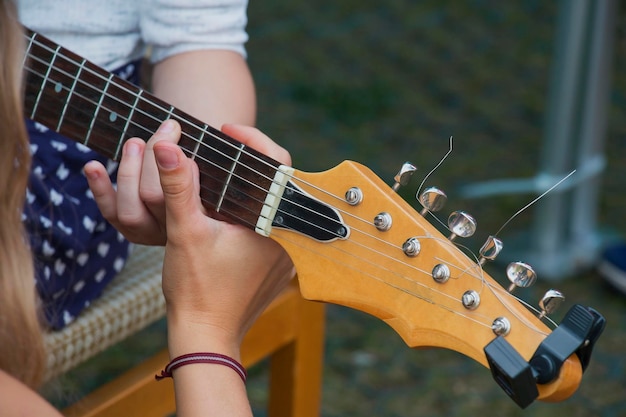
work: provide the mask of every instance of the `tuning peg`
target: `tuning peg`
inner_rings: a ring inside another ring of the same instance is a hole
[[[483,265],[488,260],[492,261],[496,258],[503,248],[503,244],[502,241],[494,236],[489,236],[486,242],[484,243],[479,252],[480,256],[479,261],[479,265]]]
[[[444,191],[436,187],[429,187],[423,191],[421,195],[417,196],[416,197],[423,207],[421,211],[421,215],[424,216],[428,211],[435,212],[441,210],[445,204],[447,200],[447,196]]]
[[[472,236],[475,232],[477,227],[477,222],[470,214],[463,211],[455,211],[451,213],[448,219],[448,227],[452,233],[449,238],[449,240],[454,240],[457,236],[464,237],[468,237]]]
[[[531,286],[536,280],[537,276],[535,272],[531,266],[525,263],[517,261],[509,264],[506,269],[507,278],[512,282],[508,289],[509,292],[512,292],[516,287],[525,288]]]
[[[394,178],[395,183],[392,187],[393,191],[397,191],[401,185],[402,186],[406,185],[410,179],[410,178],[417,169],[418,168],[409,162],[405,162]]]
[[[560,306],[564,302],[565,298],[563,294],[557,290],[551,289],[547,291],[539,302],[539,307],[542,309],[538,317],[541,319],[546,315],[554,313]]]

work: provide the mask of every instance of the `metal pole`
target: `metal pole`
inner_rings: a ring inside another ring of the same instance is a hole
[[[539,275],[545,278],[555,280],[569,276],[595,263],[602,239],[596,229],[600,175],[605,167],[604,146],[606,131],[614,37],[616,25],[617,4],[616,0],[561,0],[555,40],[555,49],[548,100],[545,130],[539,172],[532,178],[493,180],[464,187],[460,193],[468,198],[510,193],[542,193],[575,169],[576,174],[535,205],[532,228],[529,235],[511,239],[515,243],[501,255],[501,261],[525,259],[532,263]]]
[[[538,178],[552,184],[565,176],[575,168],[573,157],[576,146],[578,107],[583,98],[580,90],[586,58],[586,38],[590,2],[562,0],[560,4],[560,11],[555,43],[554,61],[550,85],[542,156]],[[570,220],[569,215],[568,193],[557,189],[537,204],[534,211],[533,226],[531,238],[531,249],[535,254],[530,262],[545,275],[558,275],[560,269],[567,265],[561,255],[568,244],[565,238]]]
[[[614,0],[603,0],[596,3],[590,40],[589,68],[587,73],[580,131],[580,145],[578,151],[578,166],[580,171],[597,172],[602,171],[606,164],[604,153],[604,139],[606,135],[612,70],[614,43],[614,30],[616,26],[617,5]],[[597,231],[597,204],[601,184],[600,175],[589,175],[573,192],[571,225],[573,242],[581,242],[571,249],[576,252],[574,256],[581,264],[588,265],[597,258],[602,243]]]

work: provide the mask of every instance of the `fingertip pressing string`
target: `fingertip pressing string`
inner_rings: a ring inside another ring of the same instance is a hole
[[[179,356],[171,360],[162,371],[160,375],[155,375],[155,379],[159,381],[165,378],[172,377],[172,372],[176,369],[185,365],[203,363],[223,365],[233,369],[240,377],[245,384],[247,377],[247,373],[243,365],[236,360],[228,356],[215,353],[192,353]]]

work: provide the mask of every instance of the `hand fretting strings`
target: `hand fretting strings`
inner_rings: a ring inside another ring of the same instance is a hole
[[[75,76],[57,68],[57,70],[75,81],[70,89],[59,83],[55,85],[55,92],[58,87],[62,92],[63,88],[69,92],[68,98],[78,95],[84,100],[96,105],[98,110],[101,108],[110,112],[110,114],[118,114],[102,104],[102,100],[95,102],[87,97],[80,95],[74,89],[75,83],[80,83],[88,87],[93,89],[93,86],[85,83],[78,76],[82,71],[105,81],[107,89],[110,84],[113,84],[135,97],[135,102],[132,107],[130,115],[134,112],[139,113],[155,121],[160,122],[164,121],[148,113],[137,107],[138,102],[147,100],[142,94],[144,90],[140,90],[136,93],[127,89],[124,85],[117,82],[116,78],[110,76],[106,79],[100,74],[85,66],[85,62],[80,63],[63,54],[63,48],[58,48],[54,51],[46,45],[41,43],[36,39],[38,35],[34,34],[29,39],[29,48],[26,56],[46,65],[51,65],[51,63],[47,63],[31,53],[30,48],[33,43],[54,53],[53,62],[57,55],[75,64],[80,66],[79,73]],[[191,122],[192,127],[197,128],[202,133],[199,140],[184,131],[181,134],[195,143],[196,149],[193,151],[182,147],[184,151],[192,156],[209,164],[222,171],[227,171],[226,168],[210,160],[199,155],[197,151],[199,147],[207,147],[226,158],[236,165],[242,163],[236,159],[219,150],[203,142],[204,137],[207,136],[228,146],[233,148],[237,146],[227,141],[218,135],[213,133],[206,124],[201,128]],[[432,299],[425,295],[418,293],[416,288],[411,289],[407,287],[403,287],[384,280],[370,272],[366,272],[364,268],[357,272],[380,281],[399,290],[426,301],[432,303]],[[457,300],[448,294],[434,289],[407,276],[400,276],[400,278],[408,282],[411,287],[421,287],[425,294],[432,292],[440,294],[450,299]],[[359,245],[374,253],[377,256],[382,256],[409,267],[417,272],[428,275],[429,273],[414,266],[405,263],[390,255],[372,249],[351,239],[351,244]],[[485,323],[480,323],[475,318],[467,316],[461,308],[457,310],[448,306],[437,304],[440,307],[454,313],[459,314],[484,326],[490,327],[491,323],[490,319],[485,318]],[[245,146],[240,145],[239,152],[248,156],[260,163],[275,169],[277,168],[253,153],[249,152]],[[381,241],[395,251],[399,250],[397,246],[356,228],[352,228],[353,232],[360,233],[369,238]],[[191,124],[188,120],[174,113],[174,108],[165,109],[161,107],[159,109],[167,112],[167,118],[171,118],[176,119],[183,124]],[[296,178],[291,177],[291,181],[296,181],[303,183],[324,193],[337,201],[344,202],[343,198],[331,194],[313,185]],[[131,117],[127,117],[125,127],[133,125],[151,136],[154,132],[147,128],[134,122]],[[484,285],[485,281],[482,278],[482,271],[479,267],[477,274],[467,270],[461,270],[460,275],[467,275],[480,280]],[[233,172],[228,173],[235,176],[244,182],[269,194],[269,189],[260,188],[259,185]],[[35,71],[25,62],[25,67],[28,72],[43,78],[43,85],[48,80],[48,74],[42,74]],[[352,214],[338,208],[335,208],[341,213],[367,225],[371,225],[371,221],[355,217]],[[97,90],[101,95],[112,99],[124,106],[128,106],[128,104],[109,94],[105,89],[102,91]],[[233,218],[238,220],[245,225],[254,226],[236,214],[223,211],[226,214],[230,214]],[[369,259],[358,259],[375,269],[380,267]],[[253,172],[271,182],[273,179],[266,175],[249,167],[248,168]],[[82,109],[78,111],[88,118],[94,116],[87,111]],[[218,194],[214,190],[201,184],[202,188],[209,193]],[[248,198],[260,203],[264,202],[244,192]],[[126,130],[114,129],[122,137],[126,134]],[[122,141],[118,142],[110,140],[110,143],[115,145],[119,149]],[[355,257],[349,251],[341,250],[347,256]],[[302,219],[314,227],[321,227],[312,223],[305,219]],[[333,262],[346,265],[338,259],[332,259]],[[489,285],[488,286],[492,292],[500,290]],[[454,244],[446,240],[442,244],[451,245]],[[159,105],[152,102],[149,103],[153,105]],[[241,207],[249,211],[247,207]],[[320,252],[318,256],[324,256]],[[59,120],[60,127],[62,120]],[[297,245],[297,242],[290,242]]]
[[[198,159],[234,176],[251,186],[268,193],[272,193],[270,190],[262,188],[257,184],[238,174],[229,172],[226,168],[212,161],[197,154],[197,152],[181,147],[187,153],[191,155],[194,159]],[[234,163],[238,163],[236,159],[231,157],[217,149],[212,148],[201,140],[195,138],[184,131],[180,134],[195,142],[199,146],[210,148],[218,154],[228,159]],[[152,135],[154,132],[128,119],[128,123],[146,132],[148,135]],[[172,113],[168,118],[175,119],[182,123],[189,123],[186,119]],[[221,140],[220,137],[209,132],[206,128],[202,130],[203,136],[208,135],[217,140]],[[160,122],[161,120],[137,108],[136,113],[141,113],[145,116]],[[251,169],[255,174],[270,181],[273,179],[262,173]],[[77,96],[94,104],[98,104],[88,98],[77,93],[73,93],[72,96]],[[32,74],[45,78],[44,74],[38,73],[27,67],[26,70]],[[119,100],[115,97],[111,96],[104,92],[104,94],[120,104],[125,105],[127,104]],[[263,201],[251,195],[245,195],[248,198],[263,204]],[[254,226],[254,224],[248,222],[240,217],[238,221],[249,226]],[[216,193],[212,190],[201,183],[201,188],[212,193]],[[44,62],[34,55],[29,55],[30,58],[41,62]],[[304,219],[302,220],[314,227],[321,227]],[[113,111],[104,106],[98,106],[102,109],[113,113]],[[78,111],[87,117],[90,116],[88,111]],[[117,147],[119,142],[111,140],[110,143]],[[59,70],[62,74],[72,77],[69,73]],[[309,209],[294,202],[302,209],[309,210]],[[71,89],[61,86],[60,90],[64,89],[69,91]],[[124,135],[124,131],[118,130],[120,136]],[[245,194],[245,190],[240,190],[235,187],[233,188]],[[254,154],[247,153],[250,156],[256,158]],[[323,213],[317,215],[326,217]],[[146,100],[142,96],[139,100]],[[260,162],[266,163],[266,162],[259,159]],[[243,150],[245,145],[241,145]],[[326,230],[330,233],[334,233],[330,231]],[[290,176],[290,179],[295,179]],[[238,217],[233,214],[233,217]],[[246,153],[244,149],[242,152]]]

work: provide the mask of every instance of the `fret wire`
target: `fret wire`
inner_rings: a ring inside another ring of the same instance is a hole
[[[228,175],[223,187],[220,198],[215,210],[216,212],[220,212],[221,206],[223,202],[226,193],[228,189],[228,187],[238,163],[238,161],[241,156],[244,146],[245,145],[241,144],[238,151],[236,156],[234,157],[232,166],[230,171],[228,171]],[[268,192],[269,194],[269,189]]]
[[[74,92],[77,83],[80,77],[82,71],[86,62],[86,59],[83,59],[75,76],[71,87],[68,93],[67,99],[65,101],[63,109],[56,128],[56,131],[60,131],[61,126],[63,121],[72,96]]]
[[[139,89],[138,93],[136,95],[135,100],[133,104],[130,109],[131,109],[122,132],[121,133],[117,148],[115,153],[114,160],[118,160],[121,149],[122,144],[124,140],[124,136],[127,132],[137,105],[141,96],[144,91],[143,89]]]
[[[48,68],[44,76],[42,81],[41,88],[38,94],[33,107],[30,118],[34,118],[41,96],[45,87],[45,85],[48,80],[51,70],[52,72],[53,65],[58,53],[61,48],[62,47],[58,45],[49,64]]]
[[[199,139],[196,142],[193,150],[190,156],[192,160],[195,160],[199,150],[200,144],[203,143],[206,131],[208,128],[208,124],[204,124],[204,125],[201,131],[201,135]]]
[[[33,44],[34,40],[37,35],[34,31],[31,36],[27,36],[28,41],[27,43],[27,47],[24,55],[22,64],[22,68],[26,68],[26,63],[28,59],[30,56],[30,51]]]
[[[174,112],[175,108],[173,105],[170,105],[170,108],[164,120],[170,120],[173,114],[173,110]]]
[[[102,105],[104,99],[107,94],[107,91],[110,84],[111,80],[114,76],[114,73],[110,73],[108,78],[106,82],[97,104],[96,105],[96,109],[94,114],[91,119],[87,134],[85,139],[83,142],[84,145],[87,146],[94,126],[97,119],[98,114]]]
[[[89,97],[78,94],[78,96],[91,104],[101,107],[102,102],[106,98],[112,99],[120,104],[128,107],[128,104],[109,94],[108,91],[109,84],[120,86],[115,82],[111,83],[111,81],[115,81],[115,74],[109,73],[107,80],[95,72],[86,67],[87,71],[85,71],[97,76],[101,79],[106,81],[105,89],[101,90],[81,80],[78,81],[85,85],[85,86],[94,90],[98,93],[100,93],[100,98],[98,103],[96,103]],[[31,59],[48,66],[53,65],[47,62],[35,55],[28,55]],[[42,78],[45,77],[40,73],[37,72],[32,68],[26,65],[25,70]],[[64,75],[71,77],[71,74],[68,73],[59,68],[56,69]],[[96,119],[90,117],[91,121],[91,126],[95,125]],[[134,125],[150,133],[148,130],[139,125]],[[104,108],[114,114],[115,112],[105,107]],[[40,46],[44,47],[46,46],[40,43]],[[88,114],[83,111],[86,116]],[[69,62],[71,60],[67,58]]]

